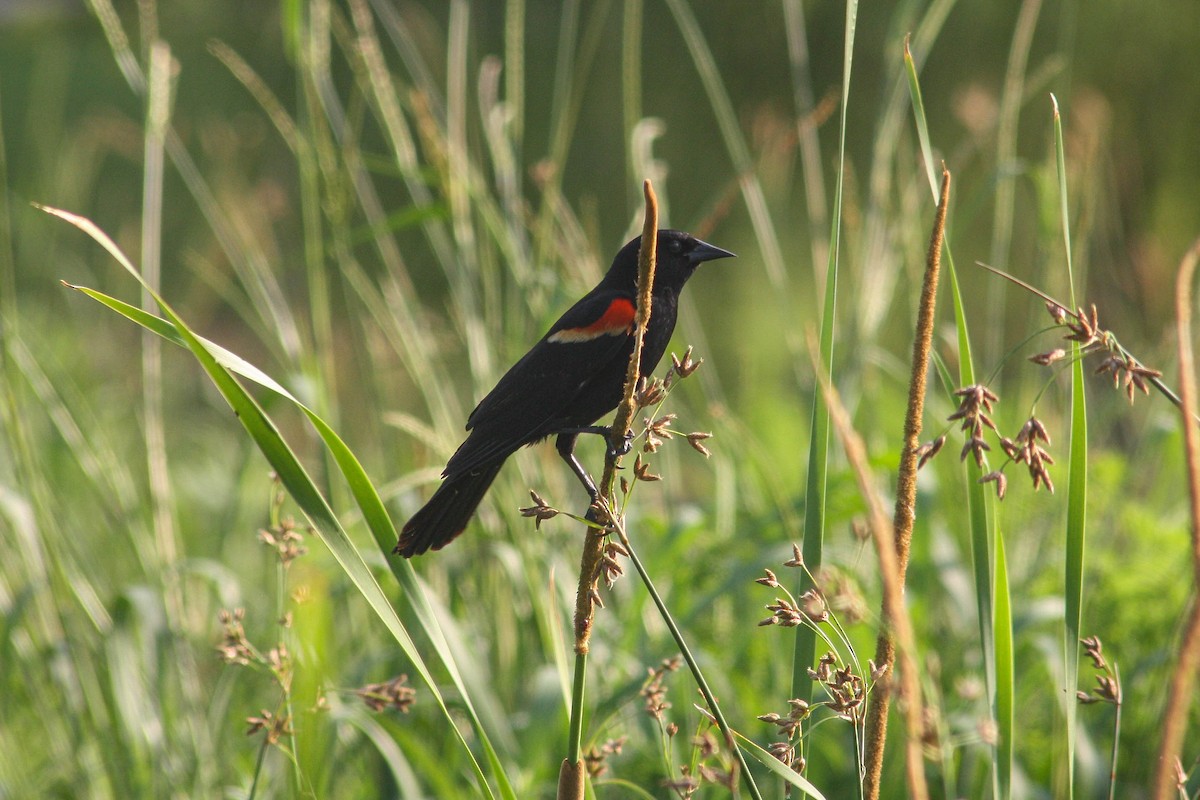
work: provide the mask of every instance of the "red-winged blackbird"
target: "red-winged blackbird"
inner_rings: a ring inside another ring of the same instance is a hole
[[[406,558],[442,548],[461,534],[505,460],[521,447],[557,434],[556,448],[594,497],[596,488],[572,452],[579,433],[608,431],[593,424],[618,406],[633,345],[640,236],[622,247],[602,281],[567,311],[533,347],[500,380],[467,419],[468,437],[451,457],[443,473],[444,481],[429,501],[405,524],[395,551]],[[659,230],[657,242],[657,261],[650,318],[645,335],[640,366],[642,375],[654,370],[664,353],[675,326],[679,293],[700,262],[734,256],[681,231]]]

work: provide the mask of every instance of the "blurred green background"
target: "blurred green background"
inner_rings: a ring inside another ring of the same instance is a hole
[[[351,7],[340,3],[144,2],[115,6],[135,68],[160,38],[177,61],[171,123],[196,175],[168,159],[161,203],[162,293],[197,331],[257,364],[324,415],[358,455],[400,523],[426,496],[476,399],[598,275],[640,222],[642,177],[654,178],[669,226],[693,230],[740,257],[705,268],[690,285],[674,349],[693,344],[706,365],[669,400],[683,430],[714,430],[709,461],[676,444],[657,463],[667,480],[637,492],[634,536],[709,668],[737,728],[766,744],[773,732],[753,717],[786,708],[792,645],[786,631],[754,628],[771,596],[752,579],[786,559],[799,535],[814,381],[804,339],[819,323],[843,81],[844,6],[817,2],[370,2],[368,8],[416,154],[406,172],[362,61]],[[147,389],[140,331],[59,283],[83,284],[137,304],[137,286],[92,241],[29,205],[38,202],[88,216],[142,263],[145,102],[123,75],[95,4],[0,2],[0,110],[6,198],[0,221],[5,446],[0,449],[0,607],[0,796],[220,796],[460,796],[470,779],[441,719],[420,695],[411,714],[369,715],[353,690],[410,670],[316,539],[285,573],[255,533],[268,525],[273,490],[265,463],[191,359],[165,348],[158,389]],[[935,152],[955,175],[949,233],[980,365],[1002,399],[996,422],[1011,436],[1032,410],[1064,437],[1069,385],[1023,357],[1055,346],[1040,302],[973,266],[987,261],[1065,300],[1068,296],[1054,167],[1050,92],[1063,108],[1077,290],[1128,348],[1177,386],[1172,326],[1175,267],[1200,228],[1200,7],[1194,2],[961,2],[866,5],[859,12],[847,125],[835,378],[889,493],[901,431],[912,323],[933,210],[902,68],[904,35],[912,39]],[[415,564],[464,641],[520,797],[550,796],[567,727],[561,684],[580,531],[562,518],[535,530],[515,513],[531,486],[568,510],[583,502],[549,447],[514,458],[473,527],[449,549]],[[1181,442],[1174,408],[1157,395],[1130,404],[1099,377],[1091,385],[1089,537],[1083,624],[1120,664],[1127,690],[1118,797],[1144,797],[1178,625],[1191,595]],[[935,796],[979,796],[987,784],[983,702],[956,434],[924,475],[908,590],[942,737],[929,743]],[[1015,475],[1000,511],[1013,583],[1018,692],[1016,796],[1052,797],[1063,788],[1060,633],[1064,503]],[[646,670],[675,651],[637,584],[624,580],[598,621],[587,740],[631,737],[607,773],[664,797],[665,764],[687,761],[686,749],[666,757],[636,695]],[[264,653],[284,636],[294,655],[294,760],[243,736],[244,720],[279,701],[270,670],[221,664],[219,609],[246,608],[246,632]],[[873,552],[850,533],[864,506],[839,455],[831,464],[827,558],[865,598],[869,619],[850,628],[864,662],[870,652],[878,599]],[[373,549],[314,438],[292,408],[262,397],[367,552]],[[809,777],[832,798],[852,791],[852,738],[827,724],[813,735]],[[1081,708],[1080,796],[1104,796],[1112,711]],[[736,124],[727,129],[684,28],[691,19],[706,45]],[[689,736],[699,723],[686,674],[672,679],[673,718]],[[238,55],[279,105],[276,118],[236,75],[225,52]],[[938,434],[954,405],[932,382],[925,438]],[[936,348],[954,366],[953,324],[944,300]],[[165,444],[157,446],[149,404],[161,404]],[[321,47],[305,38],[316,18],[329,26]],[[361,182],[369,182],[385,217],[373,218]],[[751,219],[752,192],[765,198],[766,218]],[[610,783],[598,797],[645,796]]]

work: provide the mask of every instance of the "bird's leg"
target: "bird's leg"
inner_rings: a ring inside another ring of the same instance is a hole
[[[626,455],[632,448],[632,444],[635,437],[632,431],[626,432],[623,442],[615,447],[611,443],[612,426],[596,425],[591,425],[561,430],[559,442],[562,435],[572,435],[571,448],[573,450],[575,436],[584,433],[600,435],[604,437],[609,445],[607,452],[608,456],[612,458]],[[561,444],[558,452],[562,453]]]
[[[589,430],[570,430],[560,433],[556,439],[556,448],[561,457],[567,462],[588,493],[591,501],[595,503],[599,495],[598,491],[593,480],[574,454],[574,446],[580,432],[600,432]]]

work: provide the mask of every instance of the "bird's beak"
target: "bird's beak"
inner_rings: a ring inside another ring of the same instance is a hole
[[[696,240],[695,246],[687,255],[688,259],[694,266],[702,262],[724,258],[737,257],[734,253],[712,245],[700,240]]]

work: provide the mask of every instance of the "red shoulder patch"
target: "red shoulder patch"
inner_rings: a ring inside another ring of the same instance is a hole
[[[585,326],[560,330],[549,337],[548,341],[558,343],[585,341],[608,335],[618,335],[627,334],[632,331],[637,311],[633,302],[625,298],[617,298],[611,302],[602,315],[595,321]]]

